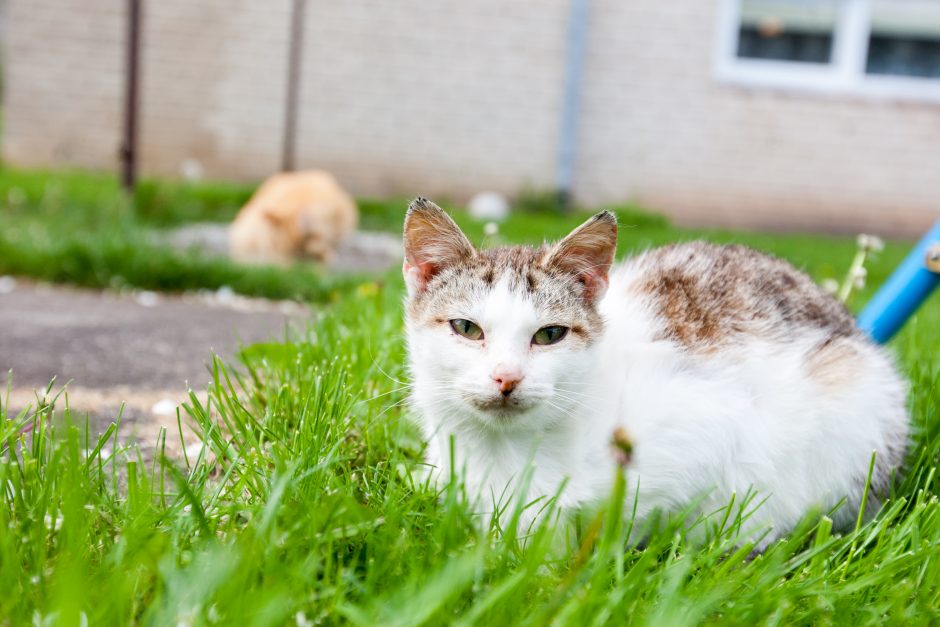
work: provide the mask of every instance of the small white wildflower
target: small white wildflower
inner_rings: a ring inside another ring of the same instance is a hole
[[[298,611],[295,615],[295,624],[299,627],[312,627],[313,623],[308,619],[303,611]]]
[[[860,267],[855,269],[852,276],[852,282],[853,286],[857,289],[862,289],[865,287],[867,276],[867,271],[864,267]]]
[[[834,294],[838,292],[840,287],[839,282],[835,279],[831,278],[827,278],[822,281],[821,286],[827,293]]]
[[[857,240],[857,244],[859,248],[865,251],[880,252],[884,249],[884,242],[877,236],[866,234],[859,234]]]
[[[496,222],[487,222],[484,226],[484,234],[488,237],[495,237],[499,232],[499,226]]]

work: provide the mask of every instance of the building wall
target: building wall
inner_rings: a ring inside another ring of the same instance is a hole
[[[718,0],[592,0],[575,175],[576,198],[591,205],[631,200],[670,214],[682,223],[914,233],[940,214],[940,107],[741,88],[718,83],[713,76]],[[400,0],[393,2],[307,0],[297,165],[327,167],[359,195],[436,195],[461,200],[476,191],[552,187],[556,164],[569,0]],[[210,178],[260,179],[280,166],[291,0],[162,0],[146,2],[142,70],[141,166],[146,174],[177,176],[185,160],[196,159]],[[70,165],[108,169],[116,167],[122,111],[124,4],[110,0],[10,0],[7,29],[4,158],[24,167]]]
[[[179,174],[186,159],[199,161],[209,178],[260,179],[279,168],[287,73],[288,32],[290,21],[290,0],[171,0],[145,1],[143,56],[141,65],[142,97],[141,168],[147,173],[168,176]]]
[[[555,0],[483,0],[472,3],[408,0],[394,2],[308,0],[298,136],[298,166],[328,167],[360,195],[413,194],[417,190],[460,198],[485,187],[511,191],[523,184],[541,188],[551,185],[562,79],[566,3]],[[148,174],[178,175],[185,159],[199,160],[206,176],[254,180],[268,175],[280,166],[287,70],[290,0],[261,3],[248,0],[163,0],[145,3],[141,73],[141,168]],[[102,0],[11,0],[16,34],[9,43],[10,90],[5,103],[9,131],[3,141],[7,161],[27,166],[73,164],[97,168],[114,168],[121,126],[124,30],[123,4]]]
[[[111,0],[10,0],[7,6],[4,59],[5,64],[3,150],[5,160],[13,164],[31,167],[60,166],[79,166],[95,168],[113,168],[116,161],[119,144],[122,78],[123,14],[118,3]]]
[[[663,209],[684,223],[849,231],[869,229],[884,233],[919,233],[940,216],[940,109],[940,105],[825,97],[816,94],[750,89],[720,84],[713,78],[719,2],[698,0],[642,1],[594,0],[589,43],[577,186],[582,198],[593,203],[628,197],[646,206]]]
[[[462,198],[482,189],[517,190],[522,184],[545,189],[552,184],[562,92],[567,0],[475,0],[471,2],[431,0],[398,0],[394,2],[317,0],[309,2],[302,107],[300,162],[332,168],[359,190],[367,194],[441,195]]]

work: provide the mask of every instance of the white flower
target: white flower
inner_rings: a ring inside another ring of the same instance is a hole
[[[831,278],[827,278],[822,281],[821,286],[827,293],[834,294],[838,292],[840,287],[839,282],[835,279]]]
[[[499,232],[499,226],[496,222],[487,222],[484,226],[484,234],[488,237],[495,237]]]
[[[880,252],[884,249],[884,242],[877,236],[866,234],[859,234],[857,240],[857,244],[859,248],[865,251]]]
[[[858,267],[853,273],[852,278],[852,282],[853,286],[857,289],[861,289],[865,287],[867,276],[867,270],[863,267]]]

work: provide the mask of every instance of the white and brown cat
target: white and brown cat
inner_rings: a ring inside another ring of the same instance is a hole
[[[904,458],[908,437],[906,388],[887,353],[861,333],[845,308],[790,264],[746,247],[692,242],[647,251],[612,268],[618,231],[614,215],[600,212],[555,245],[477,249],[439,207],[420,197],[409,206],[404,229],[407,333],[414,402],[428,443],[427,460],[442,473],[458,472],[484,512],[522,490],[522,475],[530,467],[525,500],[554,496],[566,480],[558,501],[563,510],[599,501],[610,494],[616,463],[610,444],[613,431],[623,428],[634,446],[627,468],[628,515],[635,508],[639,524],[655,510],[675,512],[694,502],[705,515],[727,506],[732,496],[755,495],[748,533],[763,546],[788,531],[813,508],[836,509],[835,524],[844,526],[858,514],[873,451],[876,455],[869,505],[876,507]],[[454,442],[454,469],[449,447]]]
[[[236,260],[252,263],[286,264],[299,259],[312,259],[318,261],[330,261],[338,244],[356,228],[358,217],[355,201],[329,172],[317,170],[278,173],[265,181],[239,213],[229,230],[229,242],[231,254]]]

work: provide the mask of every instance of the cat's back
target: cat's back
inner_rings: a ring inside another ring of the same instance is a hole
[[[760,507],[756,520],[765,517],[780,529],[792,528],[812,503],[829,512],[846,496],[848,502],[833,515],[837,527],[850,525],[857,513],[874,451],[875,463],[871,476],[873,495],[884,496],[904,458],[908,433],[904,383],[887,351],[859,330],[848,310],[804,273],[782,260],[746,247],[689,242],[648,251],[624,262],[612,274],[603,312],[607,330],[598,375],[606,389],[617,389],[616,410],[635,444],[635,462],[650,493],[690,499],[704,491],[719,495],[705,509],[713,512],[726,504],[728,494],[743,494],[753,487],[759,494],[774,496]]]
[[[306,171],[278,173],[270,177],[258,188],[246,207],[249,211],[253,209],[263,209],[281,215],[293,214],[316,206],[321,211],[329,211],[337,214],[354,216],[356,211],[354,202],[332,174],[321,170],[310,170]]]
[[[693,241],[652,249],[624,262],[614,273],[611,288],[613,297],[642,302],[655,322],[654,339],[667,339],[692,352],[708,352],[752,339],[785,341],[808,334],[828,340],[861,337],[853,318],[841,303],[814,283],[812,279],[785,261],[742,245],[719,245],[698,241]]]
[[[243,261],[286,262],[299,257],[309,257],[324,259],[331,255],[338,243],[356,228],[358,221],[358,211],[354,199],[343,188],[333,175],[323,170],[278,173],[268,178],[255,192],[233,222],[229,233],[230,249],[236,258]]]

